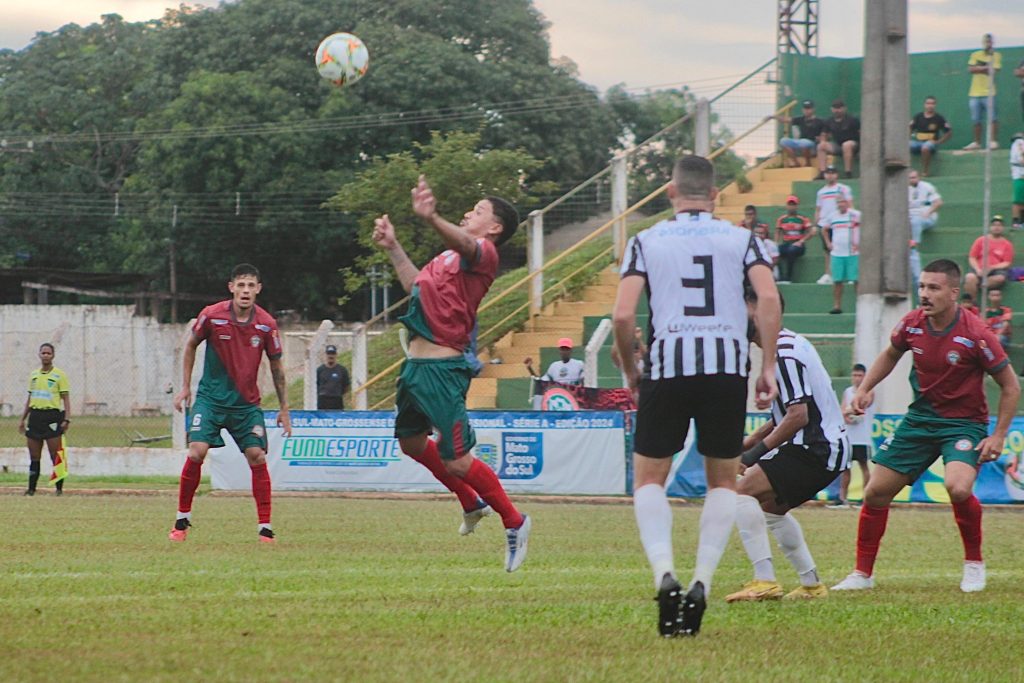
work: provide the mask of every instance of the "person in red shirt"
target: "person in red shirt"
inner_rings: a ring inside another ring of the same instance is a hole
[[[977,302],[977,293],[982,276],[986,277],[986,288],[997,289],[1005,285],[1009,269],[1013,263],[1014,255],[1013,245],[1004,235],[1005,226],[1002,217],[997,215],[992,218],[989,235],[977,238],[970,249],[968,258],[970,269],[964,278],[964,291],[972,302]],[[986,240],[988,244],[987,261],[983,262]]]
[[[403,452],[426,467],[436,478],[458,497],[464,512],[460,535],[472,533],[480,519],[494,510],[500,514],[506,530],[506,571],[515,571],[525,559],[531,518],[520,513],[509,499],[493,469],[469,453],[477,441],[466,412],[466,397],[473,372],[464,355],[476,322],[477,308],[496,277],[498,262],[497,248],[515,233],[519,221],[517,212],[506,200],[496,197],[482,198],[457,226],[439,216],[432,190],[422,175],[412,193],[413,212],[437,232],[447,249],[420,270],[412,263],[396,236],[387,214],[375,220],[374,243],[387,253],[401,283],[412,299],[407,313],[399,319],[411,333],[407,357],[397,381],[395,435]],[[439,437],[436,442],[428,437],[434,430]]]
[[[979,464],[995,460],[1001,454],[1020,395],[1020,384],[999,341],[979,318],[958,306],[960,270],[955,262],[940,258],[924,268],[918,287],[920,306],[906,315],[893,330],[888,348],[880,354],[852,398],[849,409],[859,416],[868,407],[870,393],[894,368],[905,352],[912,351],[913,371],[910,378],[915,397],[894,434],[883,443],[873,458],[875,466],[864,494],[857,536],[856,569],[832,590],[858,590],[874,588],[873,570],[893,498],[922,474],[941,456],[944,464],[944,480],[966,553],[961,591],[976,592],[985,588],[985,567],[981,553],[982,507],[973,491]],[[984,390],[984,374],[990,374],[1000,386],[998,416],[993,434],[988,434],[989,413]]]
[[[794,278],[795,260],[805,254],[805,243],[816,233],[816,228],[809,218],[798,213],[799,209],[799,198],[791,194],[787,199],[787,213],[779,217],[776,222],[775,241],[778,245],[780,257],[779,266],[780,282],[791,282]]]
[[[178,514],[168,538],[175,542],[185,542],[190,526],[192,502],[201,477],[201,468],[209,449],[224,446],[221,430],[227,430],[248,461],[252,475],[252,490],[258,513],[258,538],[260,542],[273,543],[275,537],[271,527],[271,481],[266,462],[267,441],[257,378],[263,355],[267,356],[280,406],[276,420],[286,437],[291,435],[291,429],[280,337],[276,322],[270,314],[254,302],[262,287],[259,270],[251,264],[239,264],[233,269],[228,286],[233,298],[204,307],[197,318],[183,356],[183,386],[174,399],[175,411],[187,411],[189,450],[180,478]],[[206,344],[203,373],[193,402],[191,391],[191,378],[198,346],[202,341]]]

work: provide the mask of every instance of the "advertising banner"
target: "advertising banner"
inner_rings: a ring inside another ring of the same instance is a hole
[[[997,460],[981,466],[975,486],[975,493],[982,503],[993,504],[1024,501],[1024,417],[1014,417],[1003,452]],[[669,496],[684,497],[701,497],[707,492],[702,459],[696,449],[692,427],[684,450],[675,456],[668,491]],[[895,498],[895,502],[917,502],[946,503],[950,500],[943,483],[943,466],[941,458],[911,486],[907,487]],[[895,414],[880,414],[875,416],[872,427],[872,436],[875,450],[893,434],[903,415]],[[851,500],[860,500],[863,493],[858,468],[854,464],[849,496]],[[767,420],[767,414],[748,414],[745,433],[751,433]],[[822,500],[836,500],[838,496],[838,480],[817,496]],[[990,433],[995,423],[994,417],[990,422]]]
[[[494,469],[509,493],[617,495],[625,492],[624,442],[624,416],[620,411],[534,412],[469,411],[469,418],[478,439],[473,454]],[[394,436],[394,413],[389,411],[349,412],[317,411],[296,411],[291,413],[293,436],[285,439],[276,424],[277,412],[265,411],[265,424],[269,442],[268,465],[275,490],[366,490],[439,492],[445,490],[422,465],[403,455]],[[211,450],[209,460],[214,489],[250,490],[251,478],[247,462],[228,435],[224,435],[225,447]]]

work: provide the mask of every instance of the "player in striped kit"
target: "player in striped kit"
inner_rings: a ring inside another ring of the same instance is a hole
[[[779,394],[772,406],[771,419],[746,439],[741,462],[747,467],[738,485],[737,525],[742,542],[754,568],[754,578],[739,591],[726,597],[726,602],[770,600],[783,597],[783,590],[776,578],[767,531],[770,527],[784,553],[799,574],[801,586],[786,595],[787,599],[819,598],[827,596],[827,589],[818,576],[815,564],[806,544],[801,527],[790,511],[813,497],[849,468],[851,451],[841,410],[828,375],[816,350],[807,339],[784,328],[777,337],[776,372]],[[755,324],[752,341],[760,347],[763,342]]]
[[[754,317],[765,336],[766,362],[757,381],[758,406],[766,409],[777,393],[774,371],[775,342],[780,326],[779,296],[768,259],[752,233],[712,216],[716,191],[712,164],[700,156],[687,156],[676,162],[668,192],[676,215],[632,237],[625,251],[613,319],[616,345],[621,358],[631,358],[636,308],[642,292],[647,289],[651,314],[643,378],[632,363],[622,364],[629,386],[639,392],[634,461],[634,505],[641,541],[653,571],[659,609],[658,631],[662,636],[695,635],[699,631],[713,574],[728,542],[736,515],[736,487],[747,393],[748,351],[745,285],[752,286],[759,298]],[[671,531],[673,518],[664,490],[673,455],[683,448],[691,419],[695,420],[698,449],[704,455],[708,487],[702,515],[694,576],[684,597],[675,573]]]

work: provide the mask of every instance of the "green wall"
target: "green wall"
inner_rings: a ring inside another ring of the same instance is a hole
[[[972,129],[967,100],[970,78],[966,64],[972,50],[910,54],[910,109],[907,113],[907,121],[923,108],[923,99],[931,94],[938,99],[937,109],[951,124],[954,135],[946,147],[960,147],[970,142]],[[859,116],[861,111],[862,58],[813,57],[800,55],[784,55],[781,61],[781,81],[796,100],[811,99],[816,102],[818,116],[829,117],[829,104],[839,96],[846,101],[849,111]],[[1002,55],[1002,70],[996,75],[997,107],[1000,123],[999,142],[1004,147],[1008,146],[1012,133],[1024,129],[1020,99],[1021,81],[1011,74],[1024,57],[1024,47],[996,47]],[[797,108],[793,115],[800,115]]]

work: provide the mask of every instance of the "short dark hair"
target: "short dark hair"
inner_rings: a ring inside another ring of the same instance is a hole
[[[933,101],[937,101],[937,98],[933,95],[929,95],[924,98],[924,101],[933,100]]]
[[[756,213],[757,211],[756,207],[754,205],[750,204],[751,205],[746,205],[744,209],[744,212],[748,211],[752,211]]]
[[[937,259],[927,264],[922,270],[922,272],[939,273],[943,273],[949,278],[959,283],[961,276],[961,269],[957,263],[949,259]]]
[[[230,277],[230,282],[242,276],[255,276],[258,282],[261,282],[261,276],[257,267],[248,263],[237,264],[232,270]]]
[[[55,348],[53,344],[49,342],[45,342],[40,345],[39,350],[41,351],[43,348],[48,347],[52,350],[51,351],[55,353]]]
[[[852,366],[852,371],[857,372],[866,372],[867,369],[865,365],[861,363],[857,363]]]
[[[520,220],[518,212],[511,203],[501,197],[493,196],[488,196],[484,198],[491,204],[493,213],[502,226],[502,231],[496,241],[496,245],[500,246],[510,239],[515,233],[518,227]]]
[[[715,178],[714,167],[706,158],[696,155],[686,155],[677,160],[673,168],[672,180],[679,195],[686,197],[696,197],[705,198],[709,196],[715,185]]]
[[[837,98],[832,102],[831,107],[834,108],[841,108],[847,106],[842,98]]]

